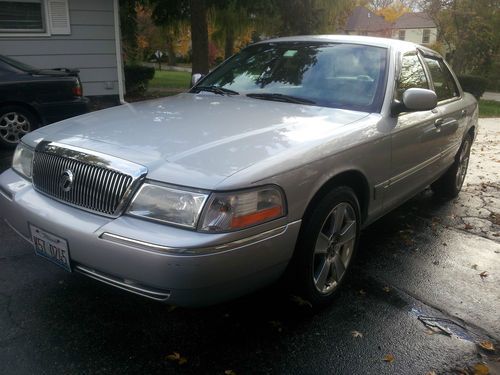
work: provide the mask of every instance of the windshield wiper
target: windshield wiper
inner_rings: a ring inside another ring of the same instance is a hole
[[[314,101],[306,99],[288,95],[277,93],[250,93],[246,96],[257,99],[270,100],[284,102],[299,104],[316,104]]]
[[[232,90],[222,87],[213,85],[211,86],[197,86],[192,89],[193,92],[197,93],[203,91],[211,92],[216,94],[223,95],[238,95],[240,94],[236,91]]]

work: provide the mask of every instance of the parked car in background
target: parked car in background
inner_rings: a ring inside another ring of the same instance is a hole
[[[243,295],[286,276],[305,299],[318,306],[330,302],[346,277],[358,247],[360,230],[431,184],[436,194],[452,198],[460,192],[468,166],[470,148],[477,132],[478,104],[472,95],[463,92],[453,72],[439,54],[415,44],[396,40],[353,36],[284,37],[247,47],[198,82],[189,92],[172,97],[122,106],[74,118],[35,131],[25,136],[15,151],[12,168],[0,175],[0,214],[13,229],[34,245],[35,253],[70,271],[75,271],[127,291],[172,304],[194,306],[210,304]]]
[[[32,67],[5,56],[0,55],[0,146],[15,147],[21,138],[29,132],[42,126],[88,112],[88,99],[83,96],[82,87],[78,74],[78,70],[60,69],[43,70]]]

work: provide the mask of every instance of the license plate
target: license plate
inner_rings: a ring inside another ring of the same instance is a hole
[[[71,268],[70,261],[68,244],[66,240],[50,233],[30,224],[30,230],[33,243],[34,244],[35,254],[40,256],[58,265],[67,271],[71,272]]]

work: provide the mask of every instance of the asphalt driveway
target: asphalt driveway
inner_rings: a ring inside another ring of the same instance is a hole
[[[333,305],[320,311],[312,311],[307,302],[293,296],[283,295],[271,288],[226,304],[202,309],[174,309],[112,288],[79,275],[68,274],[34,255],[31,246],[18,237],[4,223],[0,223],[0,374],[110,373],[269,374],[393,374],[472,373],[488,368],[491,374],[500,374],[500,119],[481,120],[481,130],[473,149],[469,173],[460,197],[451,202],[437,200],[428,189],[367,229],[362,236],[361,251],[349,281]],[[9,165],[10,154],[3,151],[0,155],[0,169]]]

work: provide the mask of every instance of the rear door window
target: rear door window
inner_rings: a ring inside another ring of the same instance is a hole
[[[424,58],[430,72],[432,80],[434,84],[434,89],[438,98],[438,101],[441,101],[454,98],[460,96],[457,86],[453,77],[451,73],[447,67],[442,60],[443,59],[427,56],[424,57]]]

